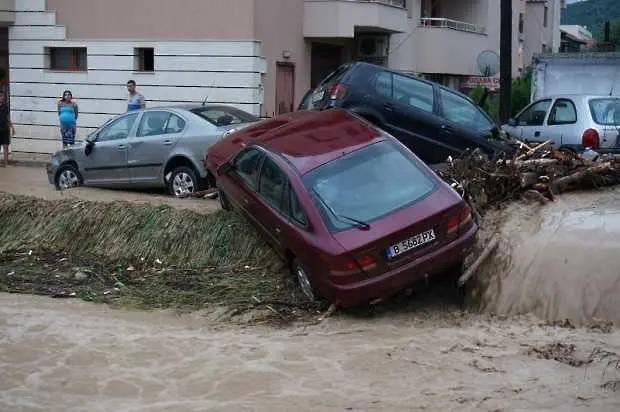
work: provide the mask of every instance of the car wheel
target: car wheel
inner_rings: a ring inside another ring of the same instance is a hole
[[[218,187],[217,192],[217,193],[219,201],[221,208],[225,211],[229,211],[231,210],[231,206],[229,201],[225,193],[219,188]]]
[[[198,187],[198,180],[193,169],[183,166],[174,169],[170,176],[168,184],[168,190],[171,195],[178,198],[185,197],[195,192]]]
[[[82,178],[79,172],[75,166],[71,164],[67,164],[62,166],[61,166],[57,173],[56,178],[56,188],[60,190],[68,189],[80,186],[82,183]]]
[[[310,277],[309,270],[305,266],[300,263],[298,259],[294,259],[292,265],[292,269],[293,273],[302,292],[306,298],[310,301],[316,301],[317,297],[311,282]]]

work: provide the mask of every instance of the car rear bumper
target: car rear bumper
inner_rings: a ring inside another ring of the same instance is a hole
[[[478,227],[474,224],[467,232],[454,241],[408,264],[385,273],[374,278],[350,284],[342,285],[333,284],[335,299],[339,306],[350,307],[369,302],[381,298],[388,297],[404,289],[427,276],[434,276],[462,261],[470,253],[475,241]]]

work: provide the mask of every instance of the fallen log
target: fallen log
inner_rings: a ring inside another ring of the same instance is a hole
[[[478,269],[496,248],[499,244],[499,240],[496,234],[489,242],[478,258],[476,260],[465,272],[458,280],[458,286],[460,287],[464,285],[475,273]]]
[[[566,176],[561,177],[553,180],[549,186],[549,190],[554,194],[562,193],[572,186],[584,183],[584,181],[598,175],[604,175],[610,172],[614,172],[618,175],[618,171],[613,168],[611,162],[606,162],[591,166]],[[618,180],[616,175],[614,180]]]
[[[520,178],[521,186],[524,189],[530,187],[537,183],[539,179],[538,173],[534,172],[526,172],[521,174]]]
[[[554,165],[559,163],[559,159],[547,158],[533,159],[518,161],[516,160],[510,163],[513,166],[518,169],[525,169],[536,168],[542,166],[547,166]]]
[[[525,153],[521,155],[516,158],[516,161],[519,161],[531,156],[532,156],[537,153],[535,152],[542,151],[547,149],[551,149],[552,142],[551,140],[541,143]]]

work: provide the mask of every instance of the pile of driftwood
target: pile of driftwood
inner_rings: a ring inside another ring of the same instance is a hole
[[[485,209],[509,200],[525,197],[545,203],[553,200],[555,195],[568,191],[612,185],[620,182],[620,155],[596,155],[591,152],[586,155],[569,150],[552,149],[550,141],[530,146],[517,140],[519,148],[516,153],[509,156],[504,154],[490,157],[478,150],[468,151],[458,158],[448,160],[445,166],[438,171],[439,175],[461,193],[471,206],[477,218]]]

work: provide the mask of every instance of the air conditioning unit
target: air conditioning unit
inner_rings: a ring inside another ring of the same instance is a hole
[[[389,37],[385,35],[360,35],[358,39],[358,57],[362,59],[374,59],[388,57]]]

